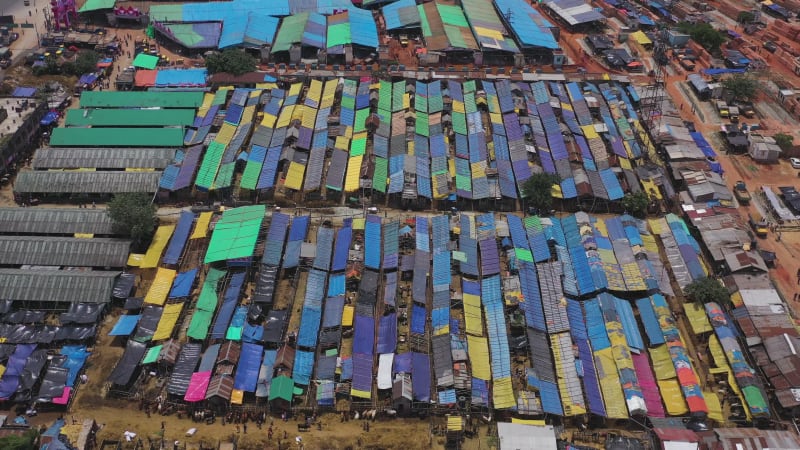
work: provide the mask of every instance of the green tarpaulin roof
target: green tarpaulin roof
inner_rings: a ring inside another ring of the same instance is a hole
[[[271,381],[268,400],[271,401],[275,399],[282,399],[291,402],[293,397],[294,387],[294,382],[292,378],[282,375],[275,378]]]
[[[133,127],[150,126],[168,126],[173,125],[188,126],[193,124],[195,113],[194,109],[69,109],[66,116],[66,126],[129,126]]]
[[[49,145],[57,147],[141,147],[182,147],[184,133],[182,127],[172,128],[120,128],[105,127],[101,128],[54,128]]]
[[[132,66],[147,69],[155,69],[159,61],[159,56],[150,55],[145,53],[139,53],[133,61]]]
[[[216,310],[218,297],[217,286],[220,279],[224,278],[226,271],[213,268],[210,268],[203,283],[203,287],[199,295],[195,308],[212,312]]]
[[[110,9],[115,6],[116,0],[86,0],[85,4],[77,11],[82,13],[104,9]]]
[[[148,364],[155,363],[157,360],[161,350],[164,344],[160,344],[153,347],[149,348],[142,361],[141,364]]]
[[[196,108],[202,105],[204,92],[173,92],[125,91],[87,91],[82,93],[80,100],[80,108],[153,108],[157,107],[166,108]]]
[[[310,13],[304,11],[303,13],[292,15],[283,19],[277,35],[272,47],[271,53],[282,51],[288,51],[293,44],[301,42],[302,38]]]
[[[224,212],[222,217],[215,226],[204,263],[210,263],[248,257],[252,256],[266,210],[266,205],[254,205],[229,210]]]
[[[214,313],[213,311],[207,311],[199,309],[194,312],[187,332],[187,336],[194,339],[203,340],[207,337],[209,327],[213,319]]]

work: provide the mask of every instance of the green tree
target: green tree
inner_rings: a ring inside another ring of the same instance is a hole
[[[706,277],[698,279],[687,285],[684,291],[687,297],[698,303],[703,304],[714,302],[722,304],[728,301],[730,297],[728,290],[717,280],[713,278]]]
[[[722,84],[724,89],[731,93],[736,100],[747,101],[753,99],[757,94],[759,86],[757,79],[751,76],[744,74],[734,74],[734,75],[723,80]]]
[[[130,236],[134,242],[134,246],[138,248],[142,246],[150,237],[156,226],[157,221],[156,212],[157,208],[152,203],[151,199],[147,194],[141,193],[123,193],[115,195],[108,205],[107,212],[112,221],[113,230],[116,233]]]
[[[704,23],[695,23],[683,22],[678,25],[679,30],[690,35],[692,39],[708,51],[712,53],[718,53],[720,46],[725,40],[725,35],[719,31],[713,28],[710,24]]]
[[[778,133],[773,136],[774,140],[775,138],[776,143],[781,149],[782,151],[786,152],[793,148],[793,136],[788,134],[782,133]]]
[[[79,76],[86,73],[95,72],[97,63],[100,59],[100,55],[96,52],[89,50],[83,50],[77,53],[75,64],[75,71],[74,75]]]
[[[622,198],[621,202],[626,211],[630,214],[637,217],[642,218],[646,215],[650,201],[648,194],[644,191],[640,191],[635,193],[628,193]]]
[[[558,176],[554,174],[542,173],[537,173],[532,175],[529,179],[525,181],[522,187],[522,196],[529,207],[535,208],[541,211],[549,211],[552,204],[552,186],[561,182]]]
[[[753,22],[755,18],[755,15],[750,11],[742,11],[738,14],[737,18],[737,22],[740,23],[744,24],[748,24]]]
[[[256,59],[244,51],[237,49],[227,49],[220,53],[214,53],[206,57],[205,63],[209,73],[227,72],[237,76],[246,73],[256,71]]]
[[[39,432],[35,429],[31,429],[20,435],[10,435],[0,438],[0,448],[7,450],[34,450],[39,447],[35,446]]]

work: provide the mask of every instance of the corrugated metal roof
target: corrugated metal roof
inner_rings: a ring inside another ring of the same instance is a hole
[[[21,301],[61,302],[86,302],[105,303],[110,301],[115,280],[119,272],[94,271],[34,270],[10,269],[0,269],[0,298]]]
[[[123,147],[105,148],[60,148],[50,147],[37,150],[32,163],[34,169],[67,168],[90,168],[113,169],[138,168],[150,168],[163,169],[173,162],[176,152],[175,148],[127,148]]]
[[[0,233],[41,234],[68,234],[81,233],[107,235],[112,233],[112,222],[105,210],[87,209],[36,208],[0,208]]]
[[[102,238],[89,239],[42,236],[0,236],[0,264],[9,265],[39,265],[64,266],[124,267],[127,261],[130,244],[129,240]]]
[[[128,192],[136,192],[153,193],[157,191],[161,174],[160,172],[97,172],[93,171],[77,172],[45,171],[22,171],[17,176],[14,188],[15,193],[49,193],[53,194],[62,193],[109,194]]]

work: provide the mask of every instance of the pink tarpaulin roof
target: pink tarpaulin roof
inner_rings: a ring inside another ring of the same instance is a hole
[[[68,402],[70,397],[71,389],[70,387],[65,387],[63,392],[61,396],[52,399],[52,403],[62,405],[66,405]]]
[[[665,417],[665,412],[657,385],[652,371],[650,365],[649,359],[646,353],[643,352],[639,354],[631,354],[638,381],[644,397],[649,416],[661,418]]]
[[[190,381],[189,386],[183,400],[190,402],[195,402],[205,400],[205,395],[208,387],[212,372],[210,371],[203,372],[196,372],[192,374]]]

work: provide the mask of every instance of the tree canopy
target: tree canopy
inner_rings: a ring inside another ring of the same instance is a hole
[[[629,193],[624,196],[621,201],[624,208],[630,214],[637,217],[642,218],[646,215],[650,201],[648,194],[643,191],[641,191],[634,193]]]
[[[725,35],[711,26],[710,24],[704,23],[695,23],[683,22],[678,25],[679,30],[690,35],[692,39],[704,48],[711,53],[718,53],[720,46],[725,40]]]
[[[782,133],[778,133],[773,136],[775,140],[777,145],[785,152],[793,148],[793,136],[788,134]]]
[[[107,212],[112,221],[112,226],[115,233],[127,235],[133,239],[135,247],[139,247],[147,241],[155,229],[157,221],[156,212],[157,208],[152,203],[151,199],[147,194],[141,193],[122,193],[116,195],[108,204]]]
[[[732,76],[727,78],[722,82],[723,88],[733,95],[734,99],[745,101],[753,99],[757,94],[759,86],[758,80],[751,76],[744,74],[735,74]]]
[[[21,435],[12,434],[0,438],[0,448],[7,450],[33,450],[37,448],[36,443],[36,439],[38,436],[38,430],[34,429],[30,429]]]
[[[243,50],[237,49],[227,49],[220,53],[213,53],[206,57],[205,63],[209,73],[215,73],[226,72],[237,76],[246,73],[256,71],[256,59]]]
[[[560,180],[558,176],[554,174],[542,173],[537,173],[532,175],[529,179],[525,181],[522,187],[522,195],[529,207],[537,209],[541,211],[549,211],[552,204],[552,189],[553,185],[558,184]]]
[[[714,302],[721,304],[727,302],[731,296],[728,291],[717,279],[706,277],[698,279],[687,285],[684,291],[688,297],[698,303],[703,304]]]

